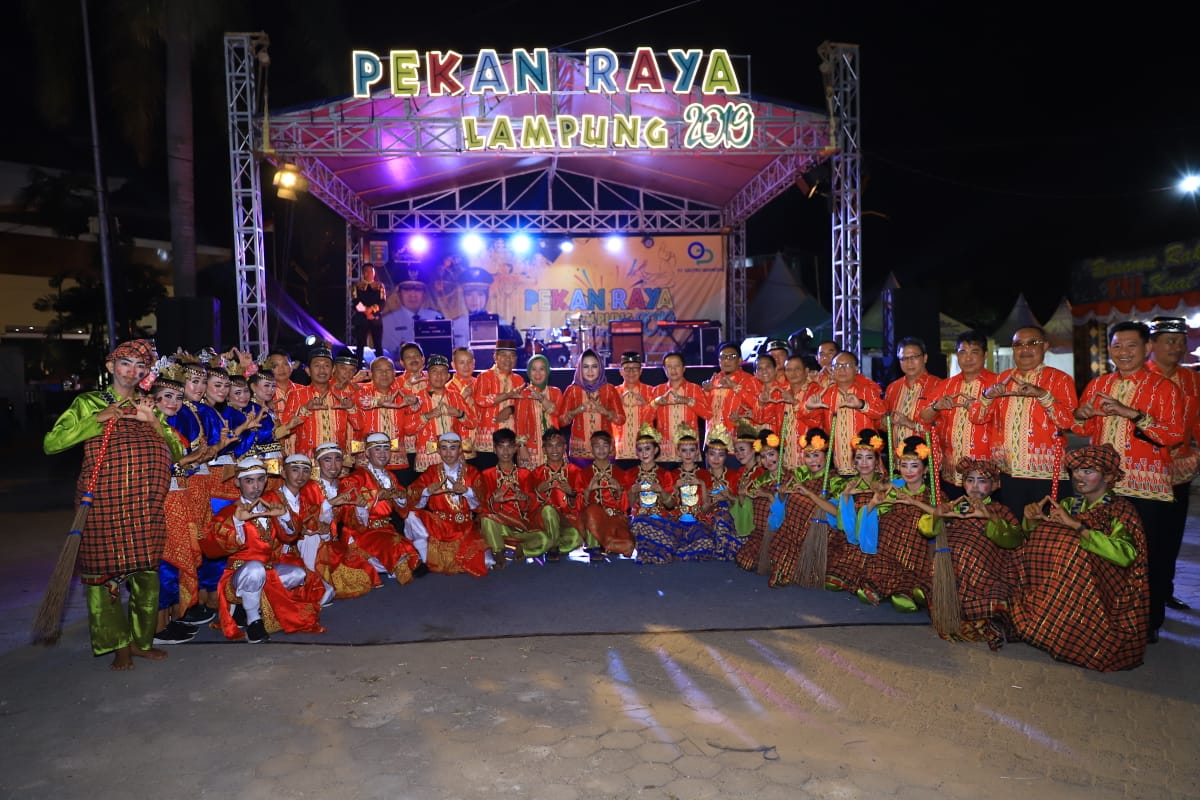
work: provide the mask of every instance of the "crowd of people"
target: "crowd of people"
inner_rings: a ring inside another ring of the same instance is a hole
[[[113,669],[131,668],[135,658],[165,659],[164,645],[185,644],[210,623],[231,639],[265,643],[274,632],[321,632],[321,608],[430,574],[485,575],[515,563],[553,563],[573,552],[591,563],[630,558],[644,564],[717,559],[764,576],[770,586],[835,590],[906,613],[927,613],[941,637],[990,644],[1022,640],[1064,661],[1103,671],[1135,667],[1158,636],[1167,605],[1183,607],[1172,586],[1200,438],[1200,375],[1182,365],[1188,328],[1182,319],[1158,318],[1149,326],[1131,321],[1113,326],[1107,346],[1115,371],[1094,379],[1078,397],[1071,377],[1045,364],[1046,335],[1034,326],[1013,335],[1013,368],[997,375],[985,368],[988,339],[975,331],[957,337],[957,374],[943,381],[927,372],[925,343],[905,338],[896,349],[902,376],[884,388],[860,373],[857,355],[822,341],[814,357],[791,353],[786,342],[770,340],[748,370],[734,342],[719,346],[719,366],[702,384],[690,381],[682,354],[667,354],[661,384],[643,384],[643,353],[621,354],[621,384],[609,383],[597,352],[584,351],[565,392],[551,385],[549,363],[534,356],[523,375],[514,371],[517,342],[498,341],[493,366],[477,374],[470,348],[428,357],[411,342],[362,366],[353,352],[314,347],[301,370],[284,352],[158,355],[146,340],[123,343],[108,356],[109,388],[79,395],[44,439],[47,454],[85,446],[79,489],[95,494],[79,550],[94,654],[113,654]],[[1069,431],[1090,442],[1069,452]]]

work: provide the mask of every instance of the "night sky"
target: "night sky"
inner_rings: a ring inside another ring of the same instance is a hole
[[[197,181],[201,232],[206,242],[228,245],[228,177],[220,31],[264,29],[272,36],[271,105],[280,108],[348,93],[350,49],[477,49],[545,46],[575,52],[596,45],[627,52],[637,46],[722,48],[751,56],[750,90],[757,96],[824,109],[816,48],[824,40],[852,42],[861,46],[864,171],[864,289],[872,297],[890,270],[907,287],[940,289],[944,311],[971,323],[997,323],[1022,291],[1039,317],[1046,318],[1069,288],[1069,269],[1083,257],[1155,248],[1171,241],[1200,239],[1198,204],[1170,190],[1182,170],[1200,165],[1200,93],[1190,28],[1167,5],[1150,3],[1056,19],[1053,5],[908,4],[812,4],[685,2],[568,4],[504,1],[416,4],[391,2],[233,2],[196,58]],[[90,170],[85,95],[79,94],[74,125],[47,131],[34,106],[43,83],[16,78],[31,73],[29,23],[18,18],[0,33],[0,47],[15,121],[0,131],[0,160],[64,162]],[[828,258],[828,208],[820,198],[809,200],[793,189],[750,220],[748,249],[753,255],[783,250]],[[147,196],[166,196],[159,152],[142,168],[105,118],[109,172],[135,175]],[[105,74],[106,47],[97,45],[98,72]],[[111,83],[100,77],[103,110]],[[77,1],[62,12],[79,14]]]

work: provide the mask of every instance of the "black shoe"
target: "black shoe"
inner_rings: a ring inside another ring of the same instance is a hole
[[[545,553],[547,562],[555,563],[559,562],[561,558],[561,551],[557,548],[552,548]]]
[[[236,604],[232,612],[232,617],[236,625],[241,629],[245,629],[247,626],[247,616],[244,607],[240,604]]]
[[[1166,607],[1175,610],[1190,610],[1190,605],[1176,597],[1172,595],[1165,603]]]
[[[587,548],[586,551],[588,555],[590,563],[602,563],[606,561],[606,557],[602,548]]]
[[[168,624],[165,628],[154,635],[153,640],[154,645],[169,645],[185,643],[191,641],[198,633],[197,628],[181,623],[177,619]]]
[[[412,572],[413,577],[416,578],[422,577],[430,573],[429,568],[425,562],[421,562]]]
[[[199,626],[211,622],[216,618],[217,614],[216,610],[205,605],[199,604],[188,609],[184,616],[177,621],[185,625],[194,626]]]
[[[265,629],[265,625],[261,619],[259,619],[248,625],[246,629],[246,638],[248,643],[263,643],[269,641],[270,638]]]
[[[1160,637],[1158,629],[1151,629],[1148,634],[1147,639],[1147,644],[1153,644],[1158,643]]]

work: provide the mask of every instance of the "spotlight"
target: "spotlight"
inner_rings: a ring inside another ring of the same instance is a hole
[[[313,335],[308,335],[304,341],[305,347],[309,348],[313,347],[321,341],[317,336]]]
[[[1192,174],[1188,174],[1181,178],[1178,184],[1178,189],[1182,192],[1189,194],[1194,194],[1200,191],[1200,175]]]
[[[518,254],[526,254],[532,249],[532,239],[526,234],[521,233],[513,236],[510,240],[510,245],[513,251]]]
[[[559,246],[561,252],[566,253],[571,253],[575,248],[573,241],[569,240],[563,240]]]
[[[623,242],[621,237],[617,235],[612,235],[605,238],[604,247],[606,251],[613,254],[620,253],[623,249]]]
[[[300,172],[297,166],[286,162],[274,175],[273,184],[277,189],[277,196],[283,200],[296,201],[298,193],[306,191],[308,187],[308,181]]]
[[[484,242],[481,236],[475,233],[470,233],[463,236],[461,242],[461,247],[463,251],[470,255],[478,255],[484,248]]]
[[[428,238],[421,234],[415,234],[408,239],[408,249],[410,253],[420,256],[428,252],[430,245]]]

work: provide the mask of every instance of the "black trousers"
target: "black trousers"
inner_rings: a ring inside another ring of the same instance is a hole
[[[1178,512],[1179,503],[1138,498],[1129,498],[1141,518],[1147,545],[1147,565],[1150,594],[1149,628],[1156,631],[1164,622],[1166,600],[1172,596],[1175,564],[1181,545],[1183,529],[1181,525],[1173,531],[1173,518]]]
[[[381,316],[376,316],[375,320],[368,320],[364,314],[355,312],[352,322],[352,327],[356,352],[360,357],[369,337],[373,349],[378,353],[382,352],[383,321]]]

